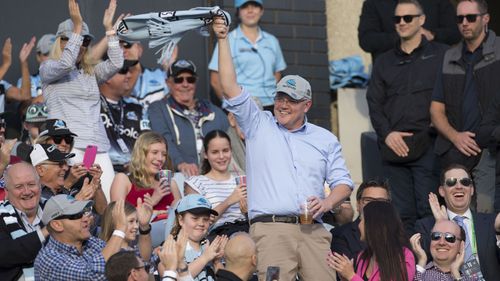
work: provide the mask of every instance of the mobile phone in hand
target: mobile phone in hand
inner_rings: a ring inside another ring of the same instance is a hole
[[[275,281],[279,280],[280,268],[281,267],[273,266],[268,266],[266,274],[266,281]]]
[[[86,148],[83,159],[83,164],[86,168],[88,171],[93,165],[96,157],[97,151],[97,146],[93,145],[88,145]]]

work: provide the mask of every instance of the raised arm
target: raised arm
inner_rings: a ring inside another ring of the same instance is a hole
[[[225,21],[221,18],[216,18],[213,24],[213,28],[218,40],[219,54],[218,52],[219,57],[218,66],[220,81],[220,89],[222,90],[224,97],[229,99],[237,96],[240,94],[241,90],[238,84],[237,85],[236,75],[231,55],[230,47],[228,37],[228,33],[229,27],[225,25]]]

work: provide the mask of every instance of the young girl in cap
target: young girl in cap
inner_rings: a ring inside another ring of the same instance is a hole
[[[187,242],[184,259],[188,267],[178,269],[179,272],[185,272],[187,269],[195,281],[202,280],[214,281],[214,272],[223,267],[221,260],[223,254],[223,250],[228,240],[226,236],[217,236],[212,243],[205,239],[210,223],[210,219],[211,215],[219,216],[217,212],[211,208],[211,204],[202,196],[198,194],[190,194],[181,199],[178,203],[175,211],[176,217],[176,221],[171,233],[176,238],[182,234],[187,236]]]
[[[220,215],[215,217],[210,230],[209,240],[211,240],[217,235],[227,234],[229,237],[232,233],[241,231],[248,232],[249,225],[245,215],[242,211],[242,207],[246,208],[246,183],[240,183],[236,182],[236,178],[229,172],[229,165],[231,161],[231,145],[229,136],[224,132],[219,130],[215,130],[208,133],[203,139],[204,157],[202,165],[202,175],[188,178],[185,182],[185,194],[198,194],[203,195]]]

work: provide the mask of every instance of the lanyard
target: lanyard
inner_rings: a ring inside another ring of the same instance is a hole
[[[108,102],[105,97],[101,96],[101,100],[104,107],[104,111],[110,114],[108,114],[114,130],[118,138],[120,137],[119,130],[119,128],[123,127],[124,111],[124,107],[122,99],[121,98],[118,102],[118,106],[120,110],[120,122],[117,126],[113,116],[113,114],[111,110]]]
[[[477,246],[475,230],[474,225],[473,217],[471,216],[470,220],[471,224],[472,235],[471,240],[472,252],[473,254],[477,254]]]

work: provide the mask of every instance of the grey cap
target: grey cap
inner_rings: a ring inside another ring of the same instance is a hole
[[[56,35],[56,37],[59,37],[64,36],[69,38],[73,32],[73,23],[71,19],[68,19],[59,24]],[[85,36],[87,35],[94,39],[94,37],[89,31],[88,25],[84,22],[83,21],[81,36]]]
[[[50,52],[55,41],[56,37],[54,34],[44,34],[38,41],[36,47],[36,51],[41,54],[46,55]]]
[[[296,75],[287,75],[280,80],[277,85],[276,92],[278,93],[282,93],[286,94],[295,100],[301,100],[305,99],[312,100],[312,93],[310,83],[306,80],[300,76]]]
[[[89,200],[80,201],[75,199],[72,195],[60,194],[52,197],[47,201],[43,210],[42,221],[44,225],[48,225],[48,223],[54,219],[63,215],[72,215],[80,213],[89,205],[93,204],[93,201]]]

